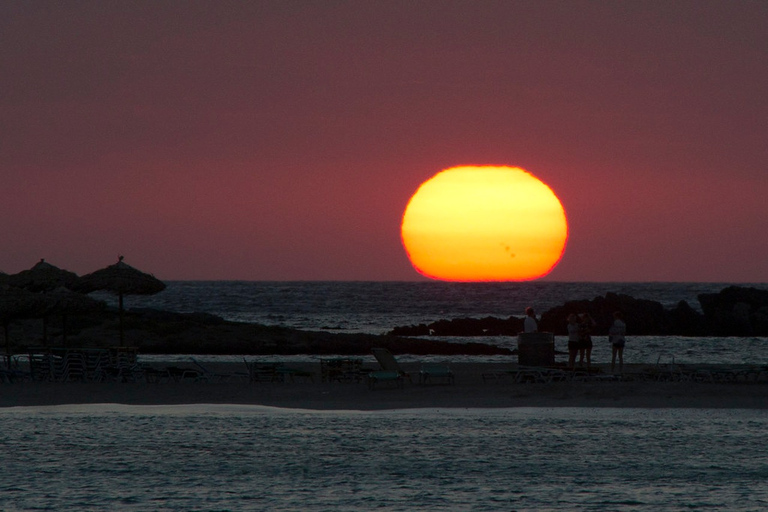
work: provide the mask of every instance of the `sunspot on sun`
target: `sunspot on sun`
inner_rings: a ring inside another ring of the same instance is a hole
[[[565,248],[568,232],[565,211],[551,188],[521,168],[484,166],[464,166],[444,170],[422,184],[410,200],[403,215],[401,230],[403,245],[414,268],[423,275],[436,279],[452,281],[517,281],[537,279],[549,273],[561,259]]]

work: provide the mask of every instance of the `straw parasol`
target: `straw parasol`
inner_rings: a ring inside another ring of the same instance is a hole
[[[101,310],[106,306],[104,302],[70,290],[64,287],[59,287],[46,295],[48,303],[47,314],[60,314],[62,318],[62,345],[67,346],[67,317],[71,314],[80,314],[93,312]]]
[[[110,292],[118,295],[119,301],[120,325],[120,345],[123,346],[124,342],[123,315],[124,310],[123,303],[123,295],[153,295],[162,291],[166,288],[165,284],[150,274],[145,273],[134,268],[123,262],[123,256],[119,256],[119,262],[81,277],[78,283],[75,287],[76,291],[87,293],[101,290]]]
[[[6,361],[9,368],[11,363],[11,355],[9,332],[9,324],[14,320],[24,318],[35,318],[44,315],[47,309],[45,297],[43,295],[35,293],[19,288],[3,285],[0,288],[0,323],[3,325],[4,331],[6,351]]]
[[[46,293],[57,288],[62,287],[72,289],[78,281],[78,276],[74,273],[55,266],[42,259],[31,268],[12,275],[8,276],[6,280],[7,284],[34,292],[39,292]],[[47,346],[47,315],[43,315],[43,343]]]
[[[42,259],[31,268],[12,275],[8,276],[7,280],[7,284],[35,292],[45,292],[50,291],[62,286],[66,288],[72,289],[78,281],[78,276],[74,273],[55,266]]]

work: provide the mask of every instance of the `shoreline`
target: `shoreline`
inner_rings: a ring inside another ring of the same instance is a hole
[[[306,377],[284,382],[249,382],[245,377],[224,381],[98,382],[20,382],[0,384],[0,408],[88,404],[167,405],[215,404],[224,405],[256,405],[289,409],[355,411],[415,409],[482,409],[532,407],[635,408],[711,408],[768,409],[768,371],[761,373],[757,381],[714,382],[593,379],[581,381],[547,382],[515,382],[508,372],[512,365],[500,363],[460,363],[450,365],[455,377],[455,384],[436,383],[424,385],[419,384],[417,365],[403,365],[405,370],[411,373],[412,382],[406,381],[401,389],[393,383],[382,383],[372,390],[363,382],[321,382],[317,366],[310,364],[297,367],[313,374],[313,379]],[[243,377],[243,364],[220,363],[211,366],[210,371],[225,374],[237,373]],[[600,375],[608,375],[604,365],[594,365],[601,369]]]

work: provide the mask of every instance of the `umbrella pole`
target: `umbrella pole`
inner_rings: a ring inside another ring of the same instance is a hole
[[[119,316],[120,338],[120,347],[124,347],[124,341],[123,318],[123,294],[122,291],[119,295]]]
[[[65,310],[62,316],[62,338],[63,346],[66,347],[67,345],[67,315]]]
[[[4,332],[6,344],[6,366],[10,371],[11,365],[11,355],[9,335],[9,322],[4,322]]]

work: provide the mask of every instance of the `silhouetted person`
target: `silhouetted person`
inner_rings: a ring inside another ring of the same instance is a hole
[[[619,359],[619,372],[623,373],[623,351],[625,343],[626,325],[623,320],[623,316],[621,312],[618,311],[614,313],[614,321],[609,330],[609,340],[611,344],[612,350],[611,372],[613,373],[617,354]]]
[[[583,365],[585,356],[586,354],[587,365],[587,369],[590,369],[591,365],[591,354],[593,345],[591,335],[592,330],[596,324],[592,318],[587,312],[581,315],[579,326],[579,340],[580,366]]]
[[[568,323],[567,327],[568,337],[568,341],[569,361],[568,366],[572,369],[574,369],[576,356],[580,348],[580,327],[578,315],[572,313],[568,317]]]
[[[537,332],[538,327],[537,326],[537,322],[535,318],[535,313],[532,307],[527,307],[525,311],[526,316],[524,322],[524,333],[532,333]]]

